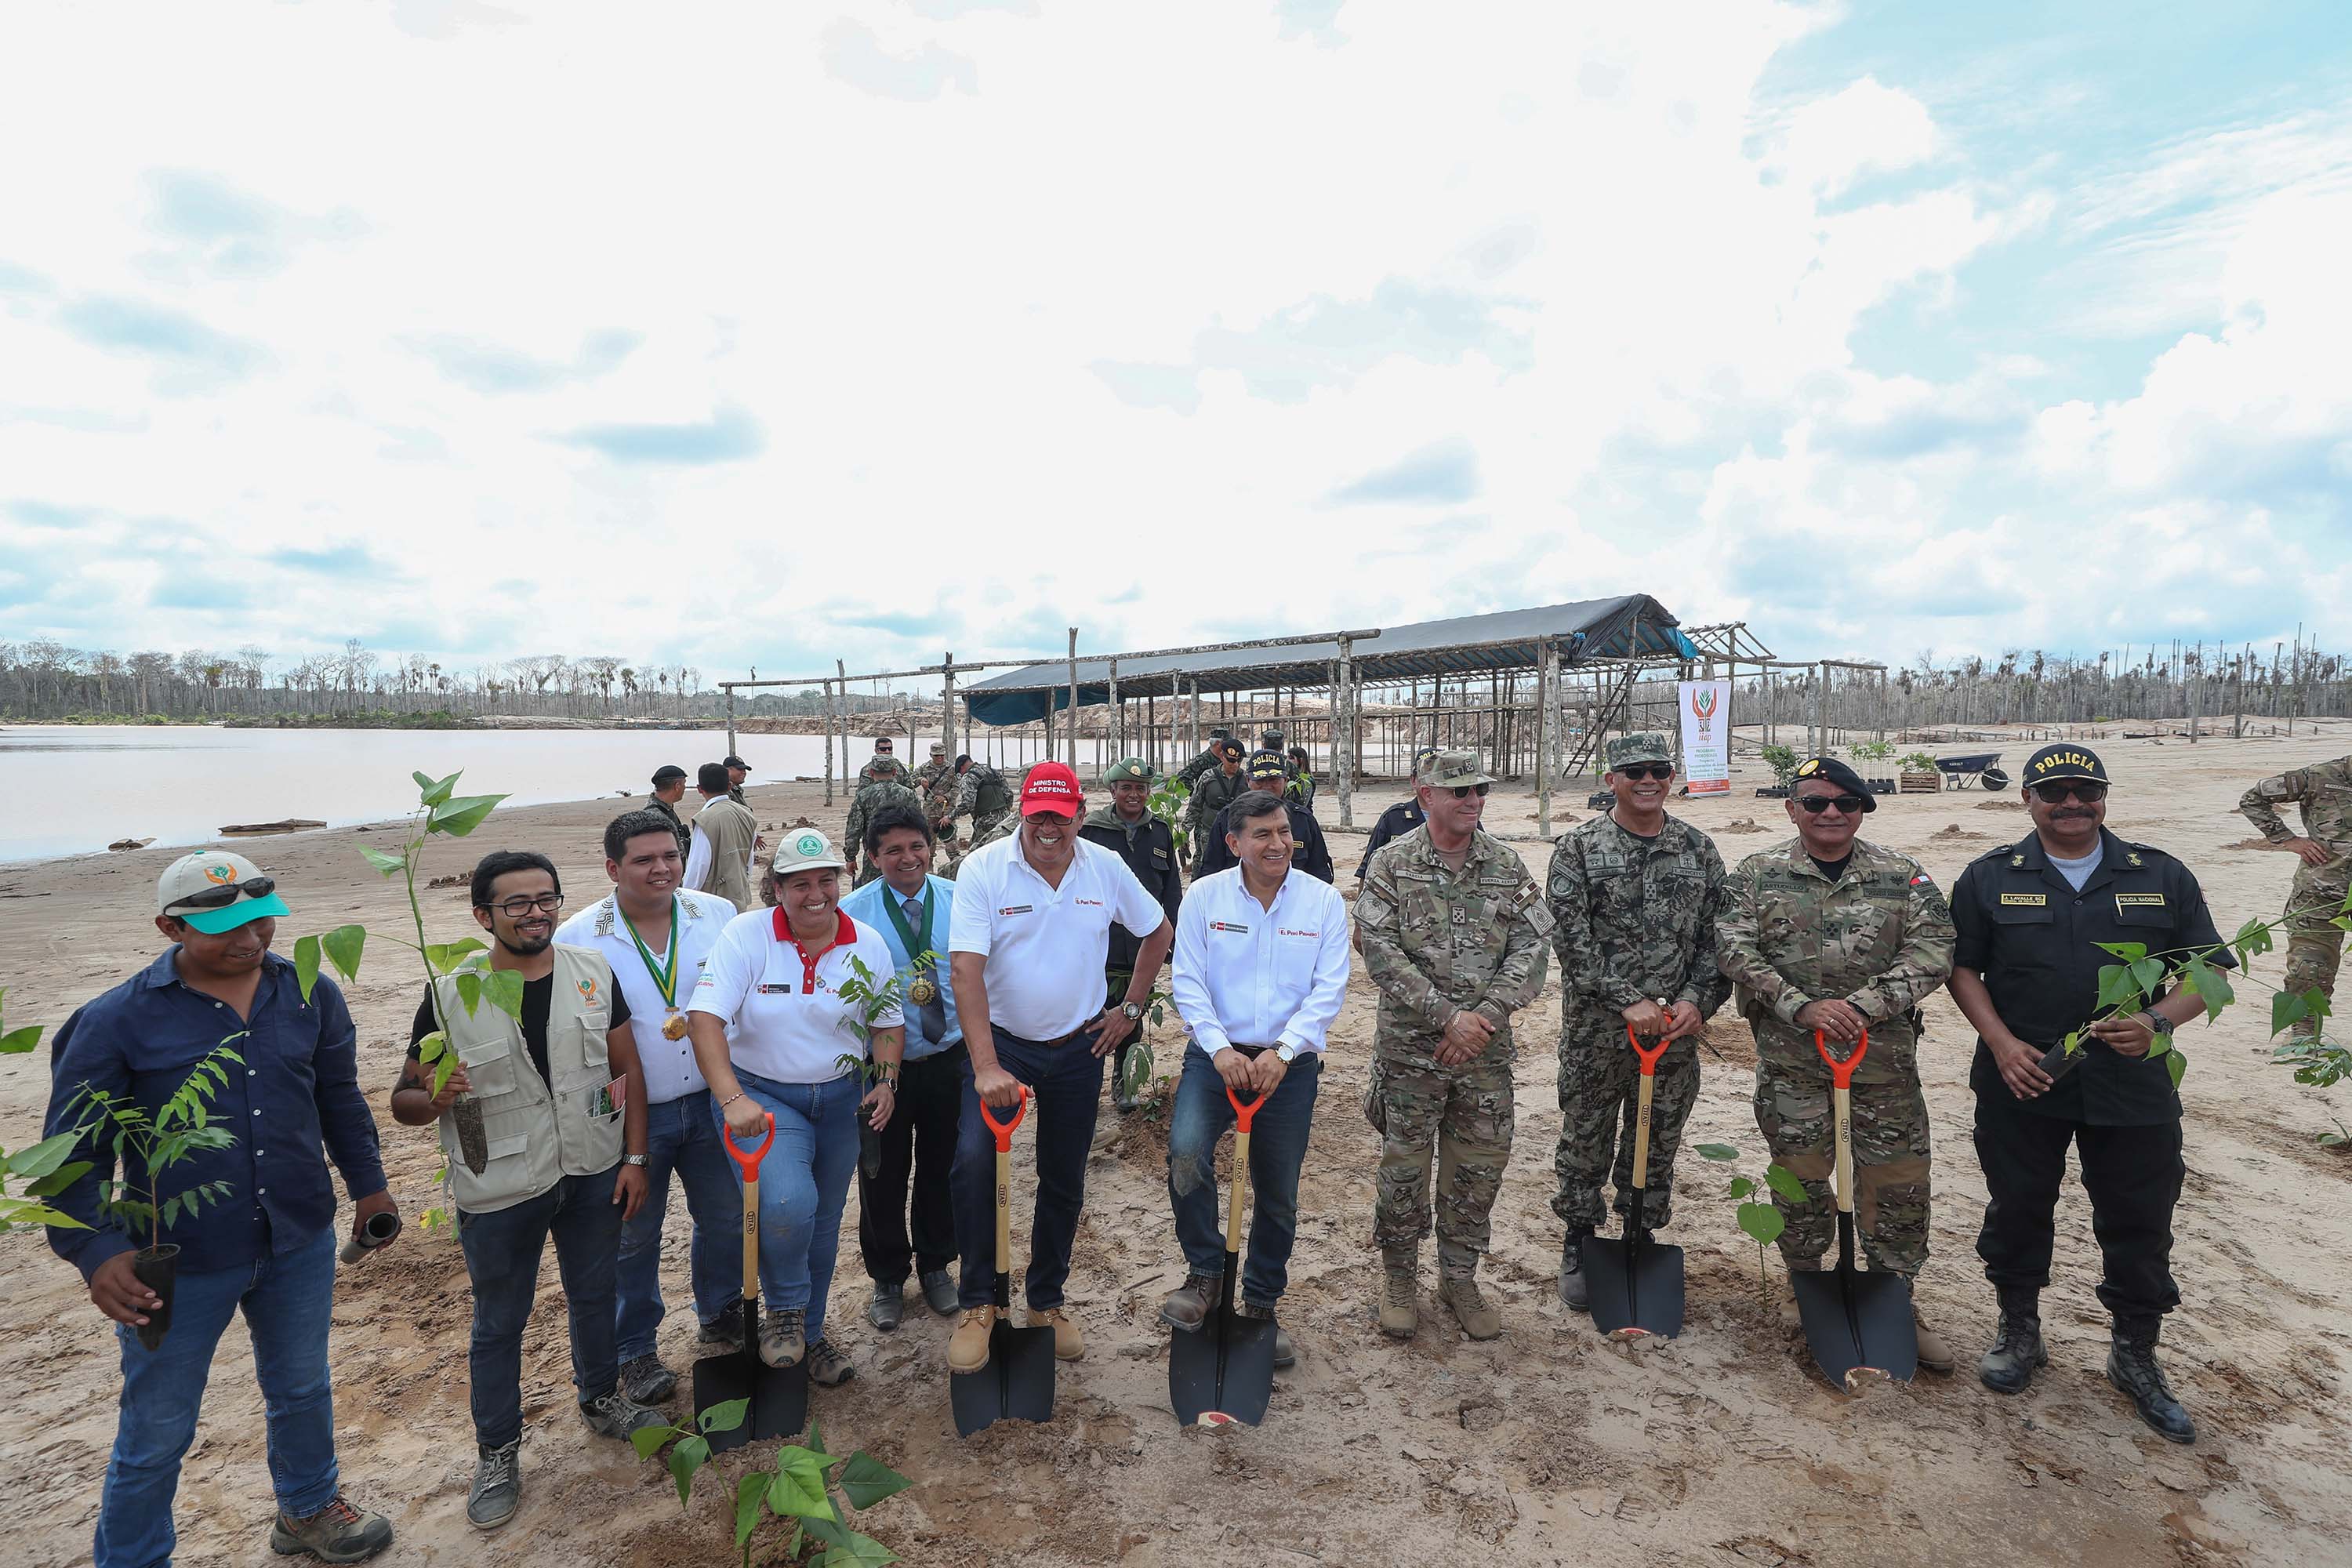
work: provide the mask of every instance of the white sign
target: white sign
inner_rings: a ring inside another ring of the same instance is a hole
[[[1680,681],[1678,688],[1685,779],[1688,795],[1729,795],[1730,682],[1727,680]]]

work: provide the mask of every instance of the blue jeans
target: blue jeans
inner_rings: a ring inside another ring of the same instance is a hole
[[[614,1327],[615,1277],[622,1208],[612,1201],[618,1165],[601,1173],[562,1177],[547,1193],[488,1214],[458,1210],[458,1235],[472,1284],[474,1300],[469,1363],[471,1407],[478,1446],[497,1448],[520,1438],[523,1428],[520,1384],[523,1334],[535,1301],[541,1253],[552,1237],[567,1311],[576,1397],[583,1405],[614,1390],[617,1380]]]
[[[1322,1058],[1317,1053],[1302,1053],[1294,1060],[1276,1089],[1254,1114],[1249,1165],[1250,1236],[1238,1289],[1242,1301],[1272,1308],[1285,1291],[1295,1237],[1299,1178],[1318,1089]],[[1213,1170],[1217,1141],[1236,1121],[1221,1076],[1203,1050],[1188,1047],[1174,1098],[1169,1133],[1169,1188],[1179,1243],[1191,1273],[1221,1279],[1224,1268],[1223,1210],[1219,1204]]]
[[[268,1465],[279,1510],[298,1518],[315,1513],[333,1500],[339,1489],[327,1349],[337,1240],[332,1226],[291,1249],[236,1268],[178,1274],[171,1296],[172,1325],[158,1350],[145,1350],[131,1329],[117,1325],[122,1380],[117,1436],[106,1471],[93,1548],[97,1568],[152,1568],[168,1563],[176,1545],[172,1507],[183,1459],[192,1442],[214,1352],[234,1313],[242,1309],[253,1344],[257,1377],[265,1396]]]
[[[1025,1279],[1027,1305],[1034,1312],[1061,1306],[1084,1193],[1086,1168],[1095,1131],[1104,1066],[1082,1036],[1061,1046],[1046,1047],[998,1029],[992,1031],[998,1065],[1030,1089],[1033,1100],[1022,1134],[1034,1137],[1037,1185],[1030,1234],[1031,1254]],[[960,1304],[969,1310],[992,1301],[995,1269],[995,1138],[983,1121],[969,1056],[961,1067],[962,1101],[951,1177],[957,1242],[962,1256]]]
[[[706,1326],[740,1298],[739,1242],[741,1215],[740,1177],[722,1148],[706,1089],[648,1106],[648,1194],[635,1218],[624,1223],[618,1247],[617,1354],[622,1363],[655,1352],[656,1333],[666,1311],[659,1281],[661,1244],[671,1174],[677,1176],[690,1217],[689,1277],[698,1321]]]
[[[823,1340],[824,1311],[837,1258],[840,1227],[852,1176],[858,1163],[860,1142],[856,1114],[864,1089],[856,1074],[816,1084],[786,1084],[737,1069],[740,1087],[775,1117],[775,1138],[759,1166],[760,1274],[764,1310],[805,1310],[804,1341],[812,1346]],[[723,1136],[723,1118],[714,1104],[711,1113]]]

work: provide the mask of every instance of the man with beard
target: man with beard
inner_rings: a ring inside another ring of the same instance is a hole
[[[500,851],[484,856],[472,872],[473,915],[491,938],[487,972],[520,979],[519,1017],[484,1000],[469,1012],[453,973],[435,981],[415,1019],[409,1055],[390,1100],[394,1119],[409,1126],[438,1121],[448,1187],[474,1299],[469,1371],[478,1466],[467,1504],[469,1521],[484,1531],[508,1523],[520,1503],[521,1342],[535,1298],[541,1257],[551,1237],[568,1308],[573,1379],[580,1413],[593,1432],[625,1442],[633,1431],[662,1420],[619,1390],[615,1334],[617,1254],[623,1227],[646,1196],[646,1081],[628,1025],[630,1011],[600,952],[552,942],[562,896],[554,865],[537,852]],[[488,1156],[478,1170],[469,1164],[453,1106],[466,1094],[478,1107]],[[421,1047],[437,1035],[457,1062],[437,1092]]]

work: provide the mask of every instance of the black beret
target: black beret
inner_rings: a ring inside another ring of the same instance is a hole
[[[1867,813],[1875,810],[1874,796],[1862,777],[1848,765],[1833,757],[1821,756],[1807,759],[1800,763],[1791,776],[1792,793],[1795,786],[1810,780],[1823,780],[1834,785],[1843,792],[1860,796],[1864,802],[1863,810]]]

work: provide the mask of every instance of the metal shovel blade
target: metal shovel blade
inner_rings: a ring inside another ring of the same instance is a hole
[[[1685,1313],[1685,1260],[1682,1247],[1632,1238],[1587,1236],[1581,1242],[1581,1266],[1589,1284],[1590,1311],[1597,1328],[1612,1339],[1628,1340],[1643,1337],[1674,1338],[1683,1331]]]
[[[1909,1382],[1917,1369],[1917,1349],[1910,1282],[1898,1274],[1860,1271],[1843,1264],[1834,1270],[1795,1271],[1789,1275],[1810,1349],[1818,1365],[1834,1385],[1853,1393],[1874,1376]]]
[[[1054,1411],[1056,1376],[1053,1331],[1050,1325],[1016,1329],[1002,1315],[991,1329],[989,1363],[976,1372],[953,1373],[950,1377],[951,1407],[959,1436],[968,1437],[1001,1420],[1013,1419],[1041,1423],[1050,1420]]]
[[[1223,1308],[1207,1323],[1195,1331],[1179,1331],[1171,1335],[1170,1391],[1171,1405],[1181,1425],[1221,1426],[1234,1422],[1254,1426],[1263,1421],[1270,1404],[1275,1372],[1276,1324],[1272,1319],[1242,1318]]]
[[[730,1451],[753,1441],[796,1436],[806,1428],[809,1391],[804,1363],[782,1369],[768,1367],[760,1358],[756,1343],[757,1300],[746,1303],[747,1338],[742,1350],[698,1359],[693,1366],[693,1406],[698,1417],[715,1407],[739,1399],[750,1401],[744,1420],[732,1429],[705,1434],[713,1452]]]

